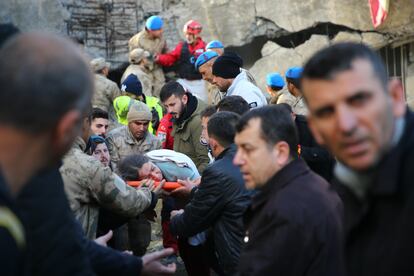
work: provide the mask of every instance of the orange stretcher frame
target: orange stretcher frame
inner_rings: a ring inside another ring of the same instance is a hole
[[[176,182],[165,182],[163,188],[163,190],[168,191],[172,191],[182,186],[180,183]],[[141,185],[142,181],[127,181],[127,184],[132,187],[138,187]],[[155,181],[154,185],[157,187],[160,183],[161,182]]]

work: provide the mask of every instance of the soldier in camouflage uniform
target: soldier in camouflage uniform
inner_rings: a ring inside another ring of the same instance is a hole
[[[300,115],[304,115],[305,117],[308,113],[308,109],[305,103],[302,93],[300,89],[300,80],[303,68],[299,67],[292,67],[287,70],[285,75],[286,79],[287,85],[288,90],[291,95],[294,96],[294,100],[292,104],[290,104],[294,113]]]
[[[106,62],[104,58],[98,58],[91,61],[91,66],[95,74],[95,90],[93,96],[92,103],[93,107],[96,107],[108,112],[109,118],[109,129],[113,129],[116,125],[116,119],[115,112],[113,106],[113,101],[116,97],[121,96],[121,92],[116,83],[112,81],[107,78],[109,72],[110,64]]]
[[[109,132],[107,137],[108,147],[110,152],[111,160],[114,170],[116,171],[117,163],[123,158],[132,154],[141,154],[153,150],[161,148],[161,141],[148,131],[149,122],[151,121],[152,117],[151,111],[149,109],[144,103],[137,101],[132,104],[127,114],[128,126],[122,126]]]
[[[121,78],[121,83],[123,83],[126,78],[131,74],[133,74],[137,76],[142,85],[143,94],[146,96],[152,96],[152,76],[148,68],[149,64],[148,58],[150,55],[150,53],[140,48],[137,48],[132,50],[129,54],[129,59],[130,65],[126,69]]]
[[[100,206],[124,216],[131,217],[135,217],[147,209],[151,204],[153,199],[151,192],[147,189],[135,189],[126,185],[123,180],[114,174],[109,167],[105,167],[95,158],[84,153],[86,146],[84,138],[78,137],[73,146],[64,159],[62,167],[60,169],[63,179],[66,193],[70,202],[70,206],[75,215],[76,219],[80,222],[85,233],[88,238],[94,239],[96,235]]]
[[[128,125],[120,127],[111,131],[108,135],[107,139],[113,168],[117,171],[117,165],[120,160],[132,154],[142,154],[157,149],[161,149],[161,141],[148,131],[149,122],[151,121],[152,115],[147,105],[138,101],[133,103],[129,110],[127,115]],[[143,255],[151,240],[151,226],[147,218],[143,214],[136,219],[130,220],[128,224],[128,228],[130,249],[132,250],[135,255]]]
[[[134,48],[139,48],[143,49],[147,51],[151,54],[151,57],[165,52],[166,50],[166,42],[162,35],[162,31],[163,22],[161,18],[157,16],[152,16],[146,20],[146,24],[143,30],[131,38],[128,43],[130,53]],[[153,62],[152,58],[150,58],[150,63],[149,61],[148,67],[152,76],[152,95],[158,97],[161,89],[165,82],[164,74],[161,66]]]

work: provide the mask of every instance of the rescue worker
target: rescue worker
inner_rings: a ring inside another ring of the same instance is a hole
[[[121,88],[127,95],[133,99],[137,100],[146,104],[151,111],[152,115],[152,119],[148,129],[150,133],[156,134],[155,133],[159,125],[160,119],[163,115],[163,111],[158,98],[150,96],[143,94],[141,83],[135,74],[130,74],[124,81]]]
[[[91,61],[91,66],[95,74],[95,90],[93,95],[92,102],[93,107],[96,107],[108,112],[110,124],[110,128],[114,127],[114,123],[116,120],[114,111],[112,105],[113,100],[117,97],[121,96],[121,92],[118,87],[116,83],[108,79],[107,77],[109,73],[110,63],[106,62],[104,58],[96,58]]]
[[[303,68],[299,67],[292,67],[287,70],[285,74],[287,85],[288,90],[291,95],[295,97],[295,99],[291,106],[294,113],[300,115],[305,115],[305,117],[308,113],[308,109],[306,106],[301,90],[300,81]]]
[[[184,88],[195,96],[204,101],[207,102],[207,96],[206,85],[198,71],[194,68],[194,64],[199,55],[203,53],[206,45],[200,36],[202,29],[202,25],[198,22],[194,20],[190,20],[184,25],[183,29],[185,40],[180,42],[176,45],[175,49],[167,53],[155,56],[155,61],[159,64],[165,67],[176,66],[176,70],[179,78],[178,81]]]
[[[128,125],[122,126],[109,132],[107,138],[109,148],[111,157],[111,161],[114,169],[116,172],[116,165],[122,158],[133,153],[144,153],[148,151],[161,148],[161,141],[148,131],[149,124],[152,118],[152,114],[147,105],[138,101],[134,101],[130,108],[127,115]]]
[[[106,133],[107,133],[109,124],[108,119],[108,113],[103,110],[99,108],[93,108],[92,115],[92,117],[91,130],[93,134],[105,137]]]
[[[149,62],[148,65],[149,72],[151,76],[152,82],[152,95],[158,97],[161,89],[165,82],[164,74],[162,68],[157,64],[153,62],[153,56],[166,52],[166,42],[163,36],[163,20],[158,16],[153,16],[149,17],[146,21],[145,26],[143,30],[131,38],[128,43],[130,53],[134,48],[141,48],[148,52],[152,55],[148,59]]]
[[[62,175],[66,193],[69,200],[70,206],[75,215],[76,219],[80,222],[85,233],[88,238],[94,239],[96,235],[99,215],[99,208],[103,207],[124,216],[131,217],[136,217],[152,205],[155,207],[156,198],[148,189],[135,189],[127,186],[122,179],[115,175],[109,167],[105,167],[95,158],[88,155],[84,152],[90,133],[90,118],[84,118],[83,122],[82,135],[77,138],[71,149],[65,157],[60,171]]]
[[[220,56],[224,54],[224,46],[221,42],[217,40],[213,40],[206,45],[206,51],[213,51],[215,52]],[[241,71],[245,72],[247,75],[248,80],[257,86],[257,84],[254,77],[253,76],[249,71],[243,68],[241,68]]]
[[[198,168],[199,172],[202,172],[207,166],[209,162],[209,159],[207,155],[207,148],[200,143],[199,139],[202,131],[200,113],[206,107],[205,103],[198,99],[190,93],[185,91],[182,85],[177,82],[169,81],[162,89],[160,95],[160,100],[167,110],[167,112],[172,114],[174,118],[173,130],[172,135],[174,138],[174,150],[185,154],[191,158]]]
[[[279,97],[283,92],[284,91],[281,91],[285,85],[285,82],[282,77],[279,73],[271,73],[266,76],[266,90],[270,96],[270,104],[276,104]]]
[[[171,133],[172,133],[173,127],[173,118],[172,114],[168,113],[164,115],[164,116],[161,120],[159,126],[157,130],[156,135],[161,141],[163,150],[164,149],[168,149],[173,150],[174,142],[174,138]]]
[[[223,95],[220,91],[217,86],[213,84],[213,80],[212,69],[213,64],[219,55],[214,51],[206,51],[199,56],[196,60],[195,67],[201,75],[203,79],[207,82],[208,104],[213,105],[217,104],[223,97]]]
[[[218,40],[211,40],[206,46],[206,51],[213,51],[217,53],[220,57],[224,52],[224,45]]]
[[[129,96],[124,95],[124,96],[117,97],[114,101],[113,105],[114,107],[117,118],[117,120],[121,127],[123,125],[128,125],[127,115],[129,110],[131,106],[134,102],[137,102],[137,100],[133,99]]]
[[[131,73],[137,76],[141,83],[143,92],[147,96],[153,96],[152,91],[152,77],[150,74],[148,57],[150,56],[150,53],[140,48],[137,48],[132,50],[129,54],[129,61],[130,65],[126,69],[123,74],[121,78],[121,84]]]
[[[148,131],[148,127],[152,117],[152,115],[148,106],[141,102],[137,101],[132,104],[127,114],[128,125],[116,129],[110,132],[107,139],[111,158],[112,165],[115,171],[118,172],[117,166],[120,160],[131,154],[142,154],[152,150],[159,149],[161,148],[161,141]],[[130,248],[134,253],[136,255],[144,255],[151,240],[151,226],[147,218],[143,214],[136,219],[132,220],[128,223],[129,240]]]
[[[261,90],[248,79],[246,72],[241,70],[243,63],[243,61],[241,57],[235,53],[228,52],[217,58],[212,67],[213,79],[213,83],[219,88],[221,92],[225,93],[225,96],[238,95],[244,98],[248,103],[250,108],[255,108],[267,105],[267,101]]]

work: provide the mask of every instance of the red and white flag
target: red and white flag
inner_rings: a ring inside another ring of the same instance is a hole
[[[375,28],[379,26],[384,22],[387,17],[389,8],[389,4],[390,0],[369,0],[370,11],[371,15],[372,22]]]

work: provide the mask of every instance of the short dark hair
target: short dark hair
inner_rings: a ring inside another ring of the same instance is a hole
[[[170,81],[164,85],[161,89],[160,94],[160,98],[161,102],[165,102],[168,99],[173,95],[174,95],[181,98],[184,94],[185,96],[186,91],[183,86],[179,83],[175,81]]]
[[[234,143],[234,139],[236,132],[236,126],[240,118],[240,117],[237,113],[226,111],[222,111],[216,113],[211,116],[208,122],[207,129],[209,137],[216,139],[221,146],[225,148],[229,146]]]
[[[278,104],[278,105],[284,108],[290,113],[294,112],[293,111],[292,107],[288,104],[286,103],[282,103]]]
[[[93,108],[92,115],[92,120],[93,120],[97,118],[101,118],[106,119],[110,118],[108,116],[108,112],[105,111],[99,108],[95,108],[97,107]]]
[[[373,71],[385,90],[387,89],[388,77],[385,67],[379,55],[366,45],[358,43],[346,42],[348,43],[338,43],[323,49],[318,52],[308,60],[302,73],[302,79],[308,78],[309,79],[318,79],[331,80],[337,73],[349,70],[352,68],[352,64],[355,60],[360,59],[367,60],[372,66]]]
[[[240,96],[236,95],[232,95],[234,96],[227,96],[222,99],[218,102],[216,106],[217,110],[222,111],[227,111],[234,112],[240,115],[242,115],[250,110],[250,109],[249,105],[245,99]]]
[[[255,119],[260,119],[260,127],[261,131],[260,135],[269,146],[272,146],[281,141],[285,141],[289,145],[290,151],[290,156],[294,159],[298,157],[298,137],[296,127],[291,115],[284,106],[277,105],[272,105],[254,109],[252,110],[241,117],[236,127],[238,133],[245,129],[250,120]]]
[[[0,99],[0,123],[8,125],[29,133],[39,133],[54,128],[63,115],[70,110],[78,110],[84,113],[90,104],[93,91],[93,76],[85,57],[77,46],[72,41],[51,34],[39,33],[24,33],[15,36],[6,42],[0,51]]]
[[[138,180],[138,170],[141,169],[144,164],[150,161],[148,157],[144,155],[140,154],[135,154],[133,155],[129,155],[119,161],[118,166],[118,170],[120,173],[121,178],[122,178],[126,181],[133,181]]]
[[[217,112],[217,110],[215,106],[213,105],[209,105],[211,106],[207,106],[202,112],[201,110],[200,116],[201,118],[206,117],[210,117]]]
[[[293,84],[296,88],[301,89],[301,78],[287,78],[286,76],[286,82],[289,83]]]

